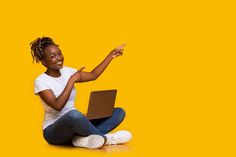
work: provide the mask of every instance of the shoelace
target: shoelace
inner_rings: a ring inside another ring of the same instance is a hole
[[[110,145],[116,145],[116,144],[112,139],[111,137],[107,137],[108,143]]]

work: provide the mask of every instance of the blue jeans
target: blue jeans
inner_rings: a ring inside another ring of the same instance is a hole
[[[99,119],[92,120],[88,120],[82,113],[76,110],[72,110],[68,112],[61,117],[56,121],[43,130],[43,134],[44,138],[48,143],[58,145],[65,145],[70,144],[70,146],[72,142],[72,138],[77,135],[82,136],[87,136],[93,134],[101,135],[101,136],[105,137],[104,135],[108,133],[114,129],[124,120],[125,116],[125,111],[121,108],[115,108],[113,113],[111,117]]]

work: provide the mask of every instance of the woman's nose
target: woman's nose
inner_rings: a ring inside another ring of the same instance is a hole
[[[61,55],[57,55],[57,60],[62,60],[63,57]]]

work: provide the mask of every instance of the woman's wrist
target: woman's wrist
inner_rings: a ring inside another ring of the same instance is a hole
[[[71,76],[68,82],[72,83],[73,85],[76,81],[76,79],[73,79],[75,78]]]
[[[112,55],[114,54],[110,53],[109,53],[107,57],[109,60],[113,60],[113,56]]]

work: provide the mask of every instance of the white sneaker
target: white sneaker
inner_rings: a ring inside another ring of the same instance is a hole
[[[75,136],[72,140],[72,143],[74,146],[87,148],[92,149],[94,149],[102,147],[104,145],[105,141],[104,137],[103,137],[99,135],[90,135],[86,137],[79,136]]]
[[[126,143],[127,142],[132,138],[132,134],[128,131],[122,130],[120,131],[118,131],[114,133],[110,133],[105,135],[107,137],[107,141],[106,141],[105,145],[110,145],[114,144],[113,145]]]

